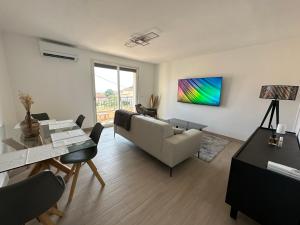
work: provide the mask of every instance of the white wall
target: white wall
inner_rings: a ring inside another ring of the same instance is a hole
[[[195,56],[163,63],[159,65],[158,76],[156,79],[156,91],[161,97],[161,102],[159,108],[159,116],[165,118],[175,117],[197,122],[208,125],[207,130],[213,132],[244,140],[249,136],[260,123],[271,101],[258,98],[261,86],[267,84],[279,84],[300,85],[300,39],[292,39],[283,41],[237,49],[213,54]],[[224,76],[222,99],[221,107],[217,107],[179,103],[177,101],[177,79],[182,78],[216,76]],[[280,101],[280,122],[288,124],[288,129],[293,131],[297,109],[300,100],[299,93],[296,101]]]
[[[5,53],[3,45],[3,39],[1,31],[0,32],[0,141],[1,141],[4,136],[4,126],[7,124],[15,123],[16,119],[16,116],[12,94],[11,84],[6,65],[6,60]],[[8,183],[8,178],[7,173],[0,173],[0,187],[6,185],[7,181]],[[0,142],[0,152],[1,154],[3,146]]]
[[[15,106],[12,95],[11,80],[9,76],[8,77],[7,63],[3,42],[3,35],[0,30],[0,126],[5,124],[9,124],[14,122],[16,121]]]
[[[48,112],[51,118],[62,119],[75,118],[81,113],[87,117],[84,126],[87,127],[93,126],[95,117],[94,112],[92,77],[92,60],[115,63],[133,67],[138,67],[139,74],[138,81],[138,91],[139,101],[143,104],[147,104],[150,96],[153,93],[155,65],[114,56],[83,50],[77,50],[79,57],[78,62],[70,62],[66,60],[55,59],[41,56],[38,45],[38,39],[9,33],[5,33],[4,38],[5,48],[7,56],[9,73],[12,78],[13,89],[17,112],[17,120],[23,120],[25,113],[17,98],[18,91],[29,92],[33,97],[35,102],[32,108],[32,112]]]

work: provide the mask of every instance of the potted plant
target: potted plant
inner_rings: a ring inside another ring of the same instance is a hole
[[[31,96],[28,94],[20,93],[19,96],[19,98],[26,111],[26,115],[24,121],[22,121],[20,125],[24,138],[30,138],[39,136],[39,132],[40,126],[38,120],[32,118],[30,112],[32,104],[34,103]]]
[[[149,104],[151,109],[157,109],[158,107],[159,101],[159,97],[154,95],[155,94],[151,94]]]

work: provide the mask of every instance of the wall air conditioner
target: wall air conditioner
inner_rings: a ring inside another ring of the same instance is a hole
[[[51,41],[39,40],[39,42],[40,52],[42,56],[50,57],[67,60],[74,61],[78,61],[78,56],[76,53],[77,48],[71,47],[71,45],[64,44]]]

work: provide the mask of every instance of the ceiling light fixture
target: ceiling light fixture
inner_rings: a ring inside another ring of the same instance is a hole
[[[130,47],[130,48],[134,47],[138,45],[142,46],[146,46],[146,45],[150,44],[150,40],[160,37],[158,36],[160,35],[154,32],[149,32],[145,34],[136,34],[131,37],[125,44],[125,46]]]

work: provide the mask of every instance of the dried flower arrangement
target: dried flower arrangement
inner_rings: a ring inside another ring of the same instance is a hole
[[[154,94],[151,94],[150,99],[150,108],[157,108],[159,103],[159,96],[155,96]]]
[[[39,130],[40,126],[37,120],[31,118],[31,116],[30,112],[32,104],[34,104],[34,102],[32,98],[29,94],[24,94],[26,93],[19,92],[19,99],[26,111],[26,113],[25,120],[20,123],[22,124],[20,124],[24,137],[27,138],[37,137],[39,134]]]
[[[33,103],[34,105],[34,101],[33,101],[31,96],[28,94],[24,94],[26,93],[19,92],[19,98],[24,107],[26,111],[26,112],[30,112],[30,110]]]

